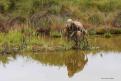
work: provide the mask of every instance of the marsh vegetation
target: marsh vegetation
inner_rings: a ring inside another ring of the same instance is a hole
[[[41,81],[81,81],[79,80],[88,81],[95,81],[99,80],[103,78],[113,79],[113,81],[120,81],[121,79],[120,74],[121,76],[121,41],[120,43],[121,37],[121,0],[0,0],[0,81]],[[85,30],[87,30],[87,34],[82,33],[80,29],[75,31],[70,30],[65,33],[65,27],[67,23],[66,21],[70,18],[83,24]],[[78,38],[77,33],[81,37],[86,39],[82,40]],[[80,48],[78,49],[71,49],[73,48]]]
[[[5,51],[5,49],[15,50],[13,51],[15,52],[22,49],[26,50],[35,48],[34,49],[34,51],[37,51],[36,48],[41,48],[45,50],[50,49],[52,50],[56,48],[59,49],[59,48],[68,49],[72,46],[72,42],[65,41],[64,37],[63,36],[63,29],[65,26],[65,21],[69,18],[71,18],[80,21],[88,31],[90,35],[103,35],[108,38],[112,36],[112,34],[121,34],[121,27],[120,23],[121,15],[120,8],[121,10],[121,5],[119,0],[97,0],[99,1],[93,0],[44,0],[27,0],[26,2],[23,0],[1,0],[0,3],[0,46],[1,50]],[[54,38],[61,38],[56,44],[53,42]]]

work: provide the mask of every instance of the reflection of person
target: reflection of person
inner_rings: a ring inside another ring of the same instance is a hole
[[[84,67],[88,60],[85,54],[72,54],[68,56],[65,61],[65,65],[67,66],[68,74],[69,77],[72,77],[75,73],[81,71],[79,70],[83,70]]]

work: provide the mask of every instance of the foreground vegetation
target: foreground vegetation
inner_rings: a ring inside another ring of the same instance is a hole
[[[114,34],[121,34],[121,11],[120,13],[121,7],[121,1],[117,0],[26,0],[26,3],[25,0],[0,0],[0,47],[1,53],[10,53],[12,49],[12,52],[15,52],[23,50],[30,51],[28,50],[35,51],[45,51],[50,50],[50,51],[62,49],[62,50],[66,50],[71,48],[73,43],[72,42],[68,42],[63,36],[63,27],[64,29],[66,19],[71,18],[79,21],[83,23],[84,26],[88,31],[90,35],[102,35],[106,37],[111,37],[113,33]],[[60,37],[59,41],[55,41],[53,37]],[[44,35],[45,36],[41,36],[39,35]]]
[[[50,36],[37,36],[35,31],[34,31],[31,29],[27,29],[29,28],[25,29],[24,30],[25,31],[27,32],[23,32],[22,33],[23,29],[22,31],[14,30],[9,31],[6,35],[6,33],[0,33],[0,50],[3,55],[4,53],[7,54],[16,53],[24,51],[38,52],[53,51],[57,51],[64,50],[62,51],[66,50],[71,49],[73,43],[70,40],[70,42],[65,39],[61,37],[61,38],[55,40],[55,39]]]

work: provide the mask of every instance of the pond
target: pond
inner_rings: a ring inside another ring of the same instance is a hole
[[[120,81],[121,79],[121,44],[120,39],[121,41],[121,36],[117,36],[110,38],[107,39],[107,38],[96,36],[98,37],[91,37],[89,38],[90,44],[92,48],[91,50],[82,51],[80,50],[76,50],[62,51],[54,52],[32,53],[16,54],[4,56],[1,55],[0,58],[0,81]]]

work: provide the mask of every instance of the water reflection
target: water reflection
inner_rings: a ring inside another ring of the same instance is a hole
[[[74,53],[70,55],[67,57],[66,56],[65,63],[66,67],[67,65],[68,76],[71,77],[76,73],[82,70],[83,70],[83,69],[85,65],[88,61],[88,59],[86,55],[87,54],[82,53],[81,55],[78,51],[76,54]]]
[[[68,76],[71,77],[76,73],[83,70],[84,67],[88,61],[87,55],[83,52],[74,51],[70,51],[68,52],[54,52],[46,54],[42,53],[44,54],[30,54],[32,53],[27,54],[23,54],[23,57],[26,57],[31,58],[41,63],[41,64],[53,66],[63,67],[63,66],[67,68]],[[8,58],[11,58],[15,60],[17,59],[18,55],[17,53],[16,55],[6,56],[1,56],[0,61],[5,65],[10,63],[8,62],[12,60]],[[20,56],[22,56],[21,54]]]
[[[85,52],[79,51],[70,51],[66,52],[58,52],[52,53],[54,52],[47,54],[31,54],[31,56],[33,59],[38,61],[42,63],[42,64],[54,66],[60,66],[58,67],[66,66],[67,68],[68,73],[67,73],[69,77],[71,77],[76,73],[82,70],[83,70],[83,69],[85,65],[88,61],[87,54],[86,56]],[[28,55],[30,55],[29,53]]]
[[[121,51],[121,42],[119,42],[121,39],[121,35],[117,36],[113,36],[110,38],[106,38],[102,36],[93,37],[95,36],[93,36],[89,38],[89,43],[90,43],[92,47],[96,48],[96,50],[103,51]]]
[[[7,64],[9,60],[7,56],[0,56],[0,63],[3,64]]]
[[[95,38],[96,40],[95,42],[93,38],[92,38],[90,42],[93,45],[91,46],[99,47],[99,49],[95,49],[87,51],[76,51],[72,50],[64,52],[63,51],[59,52],[38,53],[26,53],[22,54],[6,55],[0,55],[0,81],[41,81],[39,80],[46,81],[77,81],[81,80],[86,81],[97,81],[101,79],[99,78],[114,78],[114,80],[112,81],[120,81],[121,79],[121,77],[118,75],[121,75],[121,42],[118,41],[121,40],[121,36],[119,36],[119,37],[107,39],[100,37]],[[14,79],[17,77],[22,78],[23,79],[17,80],[8,79],[12,77]],[[4,66],[4,67],[1,66],[5,65]],[[45,77],[48,76],[48,78]],[[70,77],[72,78],[67,78]]]
[[[0,64],[3,64],[4,65],[9,63],[10,59],[11,58],[16,59],[16,55],[18,54],[13,54],[11,55],[0,55]],[[9,59],[9,57],[10,57],[10,58]]]
[[[119,52],[100,52],[95,54],[95,55],[91,53],[87,55],[86,56],[85,52],[76,52],[72,51],[70,52],[65,52],[64,54],[60,53],[52,53],[49,55],[52,55],[48,57],[49,54],[31,54],[25,55],[24,53],[24,56],[20,55],[16,55],[16,56],[17,57],[13,58],[10,56],[9,55],[8,62],[4,65],[7,67],[3,67],[0,63],[0,81],[51,81],[81,81],[79,80],[88,81],[101,81],[103,77],[104,78],[114,78],[113,81],[120,81],[121,79],[120,74],[121,76],[121,53]],[[62,59],[59,63],[57,59]],[[53,62],[53,61],[57,61],[58,62]],[[68,76],[70,77],[72,78],[68,78]],[[48,61],[44,61],[47,60],[48,58]],[[57,55],[59,54],[60,56]],[[105,79],[104,81],[106,81]]]

